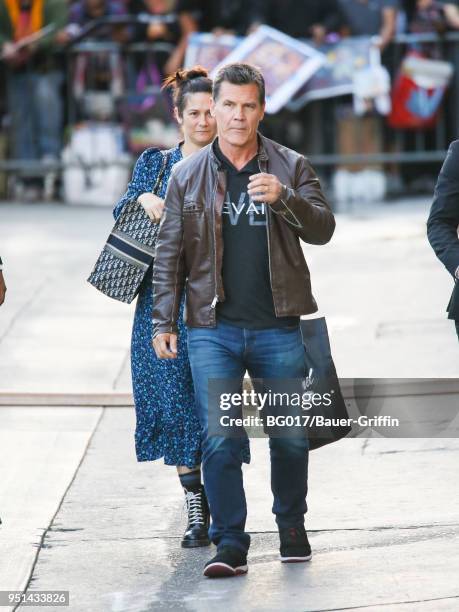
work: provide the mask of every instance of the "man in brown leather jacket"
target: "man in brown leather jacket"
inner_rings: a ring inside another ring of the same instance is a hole
[[[305,373],[304,352],[299,324],[300,316],[318,310],[311,291],[310,276],[300,243],[326,244],[334,234],[335,222],[312,167],[304,157],[260,135],[257,129],[264,113],[265,99],[264,78],[257,69],[246,64],[229,64],[220,70],[214,82],[212,113],[217,119],[218,136],[212,144],[175,165],[168,186],[153,272],[154,294],[154,348],[159,358],[174,358],[177,354],[177,317],[181,294],[186,285],[186,321],[188,328],[188,349],[195,389],[196,407],[202,428],[203,475],[212,518],[210,537],[217,546],[217,555],[205,565],[204,575],[211,577],[245,574],[250,537],[245,531],[246,507],[242,478],[242,462],[247,459],[247,437],[209,434],[209,419],[214,420],[221,407],[209,397],[209,381],[224,379],[225,392],[240,393],[245,371],[253,378],[302,378]],[[281,561],[309,561],[311,552],[304,525],[307,492],[308,440],[302,437],[270,437],[272,490],[274,498],[273,510],[279,530]]]

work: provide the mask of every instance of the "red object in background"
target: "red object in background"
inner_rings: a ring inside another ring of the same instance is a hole
[[[442,101],[452,74],[452,66],[446,62],[428,59],[414,53],[408,55],[403,62],[399,73],[395,81],[392,92],[392,110],[388,118],[388,122],[391,127],[398,129],[424,129],[434,127],[437,122]]]
[[[388,117],[388,123],[392,128],[405,129],[424,129],[434,127],[438,119],[438,111],[446,88],[427,89],[418,87],[414,81],[406,75],[400,74],[397,78],[392,91],[392,110]]]

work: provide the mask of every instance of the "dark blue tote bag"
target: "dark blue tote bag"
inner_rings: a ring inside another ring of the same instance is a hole
[[[308,391],[326,396],[330,400],[318,406],[313,406],[310,412],[311,416],[321,417],[325,424],[316,425],[317,419],[311,419],[312,423],[307,428],[310,451],[341,439],[353,429],[349,423],[349,415],[341,389],[331,352],[327,325],[324,317],[300,320],[305,357],[306,377],[303,383],[303,390]]]

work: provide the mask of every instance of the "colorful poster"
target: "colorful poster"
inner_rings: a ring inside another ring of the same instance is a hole
[[[185,60],[185,67],[189,68],[195,65],[201,65],[210,72],[228,56],[235,48],[239,44],[242,39],[238,37],[229,35],[216,36],[210,33],[193,33],[190,37],[187,48]]]
[[[292,38],[268,26],[260,26],[256,31],[241,42],[212,72],[213,77],[221,66],[227,63],[238,62],[248,63],[257,66],[263,74],[266,84],[266,113],[275,113],[283,107],[292,97],[319,69],[325,61],[324,55],[307,44]]]
[[[343,39],[338,42],[321,46],[319,50],[323,53],[326,60],[319,70],[314,74],[287,105],[289,110],[296,111],[312,100],[329,98],[353,93],[353,78],[356,71],[367,68],[371,65],[380,65],[380,52],[372,43],[372,37],[356,37]]]

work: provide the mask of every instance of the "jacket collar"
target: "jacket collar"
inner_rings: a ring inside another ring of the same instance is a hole
[[[265,161],[269,159],[266,151],[265,144],[265,138],[258,131],[257,135],[258,141],[258,159]],[[210,156],[211,160],[219,169],[223,169],[223,165],[221,161],[217,156],[215,152],[214,145],[217,140],[216,136],[209,146]]]

